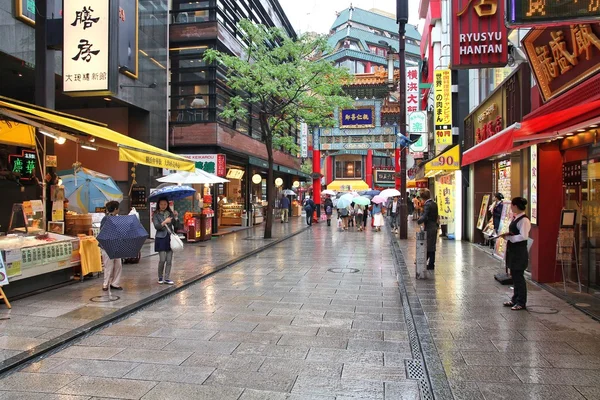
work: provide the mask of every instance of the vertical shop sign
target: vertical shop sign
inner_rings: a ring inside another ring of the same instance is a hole
[[[452,108],[451,85],[451,72],[449,69],[435,70],[434,87],[434,94],[435,98],[434,105],[434,113],[435,142],[436,148],[442,148],[452,144]]]
[[[84,92],[109,91],[109,27],[110,1],[104,0],[89,0],[83,3],[75,0],[64,0],[64,9],[63,28],[64,34],[63,57],[63,89],[65,93]]]
[[[418,141],[410,145],[410,152],[428,152],[428,134],[427,113],[424,111],[416,111],[418,112],[413,112],[408,116],[409,122],[409,135],[413,136],[419,135]]]
[[[439,214],[440,218],[444,221],[449,221],[453,220],[454,214],[454,205],[453,186],[448,184],[437,184],[437,197]]]
[[[530,222],[533,224],[537,224],[538,201],[537,197],[538,187],[537,189],[538,181],[538,149],[537,145],[532,145],[530,149],[530,170],[531,168],[530,177]]]
[[[301,135],[300,139],[301,151],[301,158],[307,158],[308,156],[308,126],[305,122],[301,123],[300,131]]]
[[[405,82],[406,88],[406,115],[410,115],[411,113],[416,112],[420,110],[419,82],[419,67],[406,67],[406,78]]]
[[[217,154],[217,162],[216,175],[220,177],[224,177],[226,174],[226,155],[224,154]]]
[[[119,18],[118,41],[118,59],[119,71],[133,78],[138,79],[138,0],[119,0]]]
[[[465,69],[499,67],[504,67],[508,60],[508,36],[507,29],[504,23],[504,16],[505,0],[452,0],[451,18],[452,42],[451,69]]]

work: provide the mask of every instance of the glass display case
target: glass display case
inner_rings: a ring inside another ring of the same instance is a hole
[[[264,214],[263,212],[264,208],[262,204],[253,204],[253,214],[254,224],[259,224],[263,222],[264,220]]]
[[[221,225],[230,226],[242,226],[242,219],[243,205],[241,204],[231,203],[233,204],[224,204],[222,207],[222,213],[220,217],[220,221]]]
[[[45,232],[43,216],[43,206],[41,201],[25,201],[27,202],[13,204],[10,221],[8,229],[8,233],[34,234],[39,234]]]

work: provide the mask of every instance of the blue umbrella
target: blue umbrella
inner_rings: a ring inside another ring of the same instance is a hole
[[[339,199],[338,200],[336,206],[339,209],[348,207],[351,203],[352,202],[349,198],[343,197]]]
[[[197,191],[189,186],[169,186],[157,190],[152,193],[147,199],[151,202],[156,202],[159,198],[164,197],[169,201],[174,200],[179,200],[193,195]]]
[[[126,216],[107,216],[105,221],[97,237],[97,239],[101,246],[106,252],[111,259],[126,258],[137,258],[144,243],[149,236],[147,232],[140,222],[137,216],[133,215]]]
[[[123,194],[115,182],[110,176],[85,168],[82,168],[75,173],[71,170],[58,172],[58,175],[62,180],[63,185],[65,189],[65,198],[69,200],[69,209],[81,213],[95,212],[95,209],[104,207],[107,202],[113,200],[120,202],[123,198]]]
[[[378,190],[369,190],[362,193],[360,194],[362,195],[371,196],[375,196],[380,194],[382,192]]]

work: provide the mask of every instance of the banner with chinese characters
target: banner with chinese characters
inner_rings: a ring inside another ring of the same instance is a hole
[[[374,107],[369,106],[367,107],[358,107],[355,109],[342,109],[340,115],[340,128],[360,128],[375,127],[374,115],[375,117]]]
[[[64,93],[87,92],[107,92],[109,88],[109,39],[110,23],[109,18],[111,1],[105,0],[88,0],[84,2],[76,0],[65,0],[63,6],[63,29],[64,33],[63,54],[63,89]]]
[[[593,24],[581,24],[568,26],[552,27],[531,30],[523,40],[526,53],[544,101],[547,101],[563,93],[584,80],[600,71],[600,23]]]
[[[419,82],[419,67],[407,67],[406,70],[406,115],[420,110]]]
[[[26,150],[22,150],[21,155],[14,154],[8,156],[9,160],[9,165],[12,172],[18,175],[21,180],[30,180],[35,174],[36,165],[37,161],[36,158],[36,154],[34,151]]]
[[[532,145],[530,149],[530,222],[533,224],[537,224],[538,202],[537,196],[538,190],[538,145]]]
[[[413,136],[419,135],[419,139],[414,143],[410,147],[410,152],[428,152],[428,123],[427,113],[424,111],[419,111],[408,114],[408,132],[411,137],[411,141]]]
[[[186,161],[182,161],[175,159],[155,154],[151,154],[136,150],[122,147],[119,147],[119,160],[160,168],[193,172],[195,168],[194,164]]]
[[[434,85],[434,117],[435,139],[435,144],[436,148],[442,148],[452,144],[452,106],[451,83],[451,72],[449,69],[435,70]]]
[[[300,140],[301,154],[301,158],[307,158],[308,156],[308,125],[305,123],[301,123],[300,132]]]
[[[454,216],[454,202],[453,185],[437,183],[436,181],[437,195],[437,199],[439,216],[442,221],[448,222],[453,220]]]

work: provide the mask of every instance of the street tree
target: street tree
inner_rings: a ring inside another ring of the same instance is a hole
[[[351,76],[346,69],[336,67],[331,63],[319,57],[328,50],[325,37],[319,36],[315,37],[303,36],[296,39],[290,38],[283,30],[253,23],[248,20],[243,20],[237,25],[245,40],[243,55],[232,55],[212,49],[207,50],[204,57],[205,61],[220,64],[227,70],[227,84],[235,93],[221,113],[221,118],[229,121],[255,119],[259,120],[261,141],[265,144],[268,159],[266,220],[264,238],[272,238],[273,211],[275,196],[275,189],[273,168],[275,150],[282,150],[297,154],[298,148],[293,135],[302,121],[311,126],[333,126],[333,109],[352,106],[352,99],[344,94],[342,87],[350,81]]]

